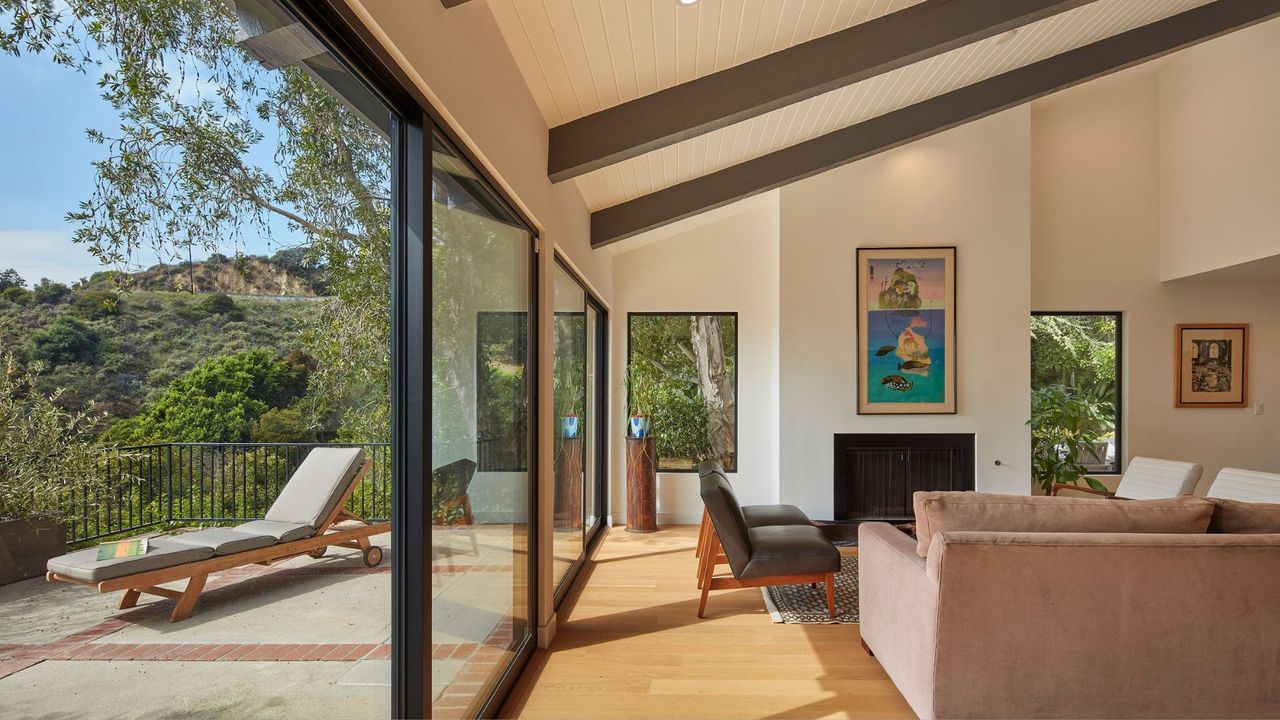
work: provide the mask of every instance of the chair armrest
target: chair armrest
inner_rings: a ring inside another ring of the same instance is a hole
[[[1063,483],[1054,483],[1049,494],[1052,496],[1057,496],[1059,491],[1063,489],[1077,491],[1110,498],[1116,498],[1115,492],[1098,490],[1085,486]]]

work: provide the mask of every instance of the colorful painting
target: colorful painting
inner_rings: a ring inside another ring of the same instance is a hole
[[[1178,381],[1175,403],[1176,407],[1197,407],[1204,408],[1243,407],[1247,406],[1247,354],[1248,324],[1228,324],[1206,325],[1181,324],[1177,326],[1177,347]]]
[[[859,414],[934,413],[956,413],[954,345],[955,311],[955,248],[866,248],[857,250],[859,379],[858,410]]]

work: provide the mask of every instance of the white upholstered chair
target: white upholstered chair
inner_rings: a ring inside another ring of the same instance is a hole
[[[1053,486],[1050,494],[1058,495],[1060,490],[1078,491],[1100,496],[1139,500],[1161,499],[1193,494],[1203,471],[1201,464],[1144,457],[1133,457],[1126,469],[1114,492],[1101,491],[1082,486],[1058,483]]]
[[[1280,503],[1280,474],[1226,467],[1222,469],[1215,478],[1206,497],[1228,500],[1259,503]]]

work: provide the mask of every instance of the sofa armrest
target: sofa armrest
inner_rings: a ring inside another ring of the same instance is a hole
[[[928,571],[926,560],[916,553],[917,541],[886,523],[865,523],[859,526],[859,600],[861,636],[916,713],[923,717],[932,717],[937,613],[938,584]]]

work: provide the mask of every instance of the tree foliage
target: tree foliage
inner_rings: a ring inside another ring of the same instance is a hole
[[[215,249],[247,232],[269,237],[272,219],[282,219],[305,239],[304,256],[324,268],[324,283],[337,298],[304,336],[308,351],[320,361],[312,382],[316,413],[344,413],[350,422],[343,432],[353,439],[385,439],[389,433],[390,147],[387,139],[302,69],[293,65],[269,72],[235,42],[238,23],[232,4],[207,0],[0,0],[7,26],[0,27],[0,50],[15,54],[42,54],[71,70],[99,69],[101,95],[119,114],[119,127],[89,129],[88,137],[103,147],[104,157],[94,161],[95,188],[67,218],[76,225],[75,238],[105,263],[126,264],[143,249],[170,258],[185,257],[190,248]],[[252,162],[256,148],[273,141],[270,166]]]
[[[1061,385],[1056,384],[1032,390],[1032,412],[1029,424],[1032,429],[1032,472],[1034,480],[1048,494],[1055,483],[1076,485],[1082,477],[1094,489],[1106,490],[1105,485],[1086,475],[1085,463],[1100,463],[1106,459],[1095,456],[1094,444],[1111,429],[1113,408]]]
[[[62,517],[68,510],[71,490],[75,489],[81,498],[92,498],[101,487],[100,474],[95,470],[100,455],[92,440],[92,425],[97,418],[88,410],[78,413],[69,413],[58,407],[56,396],[42,394],[33,388],[30,376],[21,372],[12,354],[5,354],[0,360],[0,425],[5,429],[0,435],[0,519],[23,518],[38,516]]]
[[[26,282],[15,269],[10,268],[0,272],[0,292],[13,288],[25,288]]]
[[[144,406],[137,416],[116,423],[104,436],[104,441],[119,445],[170,442],[216,442],[229,443],[249,441],[255,424],[271,408],[285,408],[306,390],[308,373],[305,367],[274,359],[263,349],[209,359],[170,384],[158,398]]]
[[[101,339],[98,333],[83,320],[69,315],[61,315],[46,327],[32,335],[28,345],[28,357],[54,365],[78,362],[90,363],[96,361],[99,355]]]

